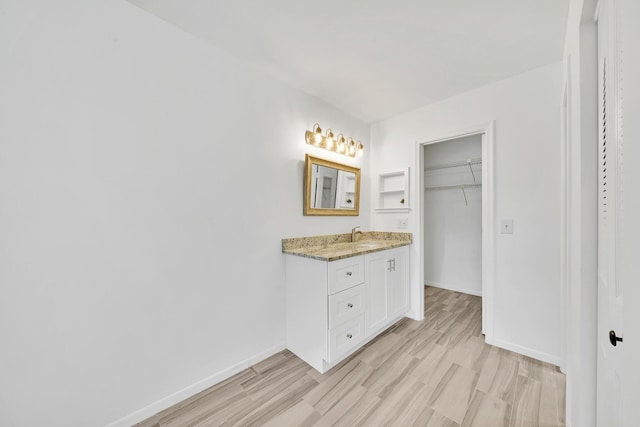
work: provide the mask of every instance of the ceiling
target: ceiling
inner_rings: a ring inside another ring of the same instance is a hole
[[[128,0],[136,5],[232,54],[249,62],[260,69],[367,122],[374,122],[562,59],[569,0],[306,0]]]

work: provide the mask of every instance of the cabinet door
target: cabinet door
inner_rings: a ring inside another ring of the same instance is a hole
[[[378,331],[385,326],[389,317],[388,308],[388,297],[387,274],[389,274],[390,263],[387,251],[365,254],[366,307],[365,314],[365,324],[366,336]]]
[[[387,271],[387,283],[389,295],[389,317],[394,318],[407,312],[410,306],[409,301],[408,270],[408,248],[404,247],[392,251],[388,256],[391,266],[391,271]]]

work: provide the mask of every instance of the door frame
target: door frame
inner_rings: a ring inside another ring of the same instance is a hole
[[[482,135],[482,258],[482,331],[485,335],[486,343],[493,344],[494,329],[493,302],[495,275],[495,230],[496,226],[495,207],[495,120],[490,122],[433,135],[416,142],[415,149],[416,169],[417,173],[414,174],[414,183],[417,195],[417,206],[419,230],[418,236],[414,236],[414,240],[417,244],[418,258],[419,313],[424,313],[424,190],[424,147],[432,144],[474,135]]]
[[[569,200],[571,189],[573,188],[571,171],[572,165],[571,160],[573,156],[571,148],[571,119],[572,115],[571,104],[571,55],[567,55],[565,71],[566,77],[562,93],[561,108],[561,174],[561,248],[560,253],[561,257],[560,270],[561,331],[561,345],[560,370],[567,375],[567,365],[569,357],[569,332],[571,301],[569,297],[569,289],[571,282],[571,273],[570,262],[572,258],[571,251],[571,235],[569,226],[572,217],[571,204]]]

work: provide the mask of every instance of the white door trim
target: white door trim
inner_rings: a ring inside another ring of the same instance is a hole
[[[571,119],[572,115],[571,98],[571,55],[568,55],[565,62],[565,82],[562,94],[561,107],[561,188],[561,256],[560,272],[561,330],[561,354],[559,367],[563,373],[567,374],[567,364],[569,356],[569,324],[571,304],[569,296],[569,288],[571,281],[571,270],[569,264],[571,259],[571,237],[569,224],[571,220],[571,190],[573,186],[571,178],[571,161],[572,157],[571,148]]]
[[[413,241],[417,244],[418,256],[419,278],[417,282],[419,299],[419,313],[424,313],[424,171],[424,146],[435,143],[472,135],[483,134],[482,143],[482,286],[482,330],[485,335],[485,341],[489,344],[493,344],[493,332],[494,328],[493,317],[493,301],[495,277],[495,147],[494,134],[495,120],[487,123],[481,124],[426,137],[420,141],[416,141],[416,172],[413,177],[417,195],[417,210],[419,218],[419,230]]]

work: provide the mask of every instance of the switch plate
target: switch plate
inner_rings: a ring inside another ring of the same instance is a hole
[[[407,229],[408,227],[408,219],[406,218],[402,218],[398,220],[398,228],[401,229]]]
[[[500,226],[501,230],[501,234],[513,234],[513,221],[512,219],[508,219],[506,220],[501,220],[501,224]]]

